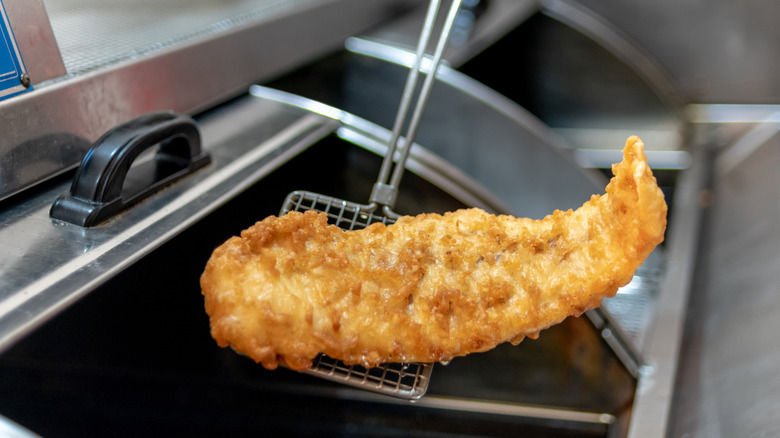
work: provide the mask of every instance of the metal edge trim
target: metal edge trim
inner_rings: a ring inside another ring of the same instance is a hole
[[[698,146],[692,150],[692,166],[681,173],[673,208],[674,215],[670,221],[666,272],[660,287],[653,329],[649,331],[644,354],[647,366],[642,367],[638,383],[627,436],[631,438],[666,436],[679,358],[688,299],[693,279],[693,269],[697,253],[697,245],[699,238],[699,226],[703,213],[697,201],[698,194],[704,187],[707,175],[705,158],[706,146]]]
[[[515,403],[490,401],[430,395],[412,402],[404,401],[362,391],[342,390],[338,392],[346,398],[368,402],[407,404],[411,403],[415,406],[432,409],[499,415],[503,416],[533,418],[583,423],[610,425],[616,422],[616,416],[606,413],[579,411],[570,409],[552,408]]]

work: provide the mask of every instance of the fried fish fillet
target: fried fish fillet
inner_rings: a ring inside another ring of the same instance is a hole
[[[575,211],[557,211],[540,220],[493,215],[474,208],[447,213],[402,217],[393,225],[374,224],[362,230],[346,231],[328,224],[325,214],[293,212],[261,221],[216,248],[200,280],[213,336],[220,346],[229,346],[272,370],[281,364],[293,369],[307,369],[318,353],[368,367],[391,362],[435,362],[486,350],[508,341],[516,344],[526,337],[536,338],[541,330],[594,307],[630,281],[635,270],[661,241],[665,233],[667,205],[646,161],[641,140],[631,136],[623,151],[623,161],[613,166],[614,176],[602,196],[596,195]]]

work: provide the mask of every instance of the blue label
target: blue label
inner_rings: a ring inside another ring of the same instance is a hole
[[[26,72],[8,20],[2,0],[0,0],[0,100],[30,90],[29,82],[26,78]]]

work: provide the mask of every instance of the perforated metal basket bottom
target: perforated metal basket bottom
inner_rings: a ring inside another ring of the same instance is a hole
[[[433,364],[421,363],[391,363],[368,369],[358,365],[347,365],[340,361],[321,354],[314,360],[312,368],[303,372],[325,379],[399,398],[412,400],[421,398],[427,390]],[[280,214],[285,214],[291,211],[305,211],[312,210],[327,213],[329,223],[346,230],[362,229],[373,223],[380,222],[386,224],[394,223],[395,219],[373,209],[368,206],[310,192],[297,191],[289,194],[284,203]]]

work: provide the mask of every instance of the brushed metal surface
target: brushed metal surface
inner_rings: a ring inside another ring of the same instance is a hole
[[[780,59],[776,55],[780,46],[780,29],[775,22],[780,10],[780,3],[761,0],[747,0],[736,2],[728,0],[688,1],[665,0],[650,2],[639,0],[565,0],[569,3],[584,6],[621,30],[652,56],[668,74],[674,86],[687,101],[695,103],[730,103],[775,104],[780,102],[780,81],[775,73],[780,67]]]
[[[777,369],[780,362],[780,319],[776,316],[780,310],[780,288],[777,283],[777,273],[780,268],[780,174],[776,171],[780,163],[780,123],[757,125],[756,130],[717,155],[714,168],[711,204],[703,229],[702,253],[692,293],[681,353],[681,359],[669,432],[669,436],[704,437],[768,437],[780,435],[780,374]]]

